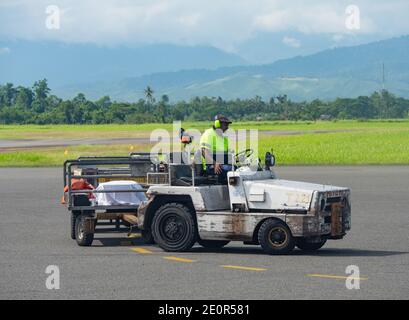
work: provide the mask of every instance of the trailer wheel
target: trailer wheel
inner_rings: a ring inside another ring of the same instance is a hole
[[[155,242],[153,237],[152,232],[151,230],[142,230],[141,233],[143,241],[146,244],[154,244]]]
[[[76,229],[75,231],[76,225],[76,219],[79,214],[78,212],[72,211],[70,217],[70,227],[71,239],[74,240],[76,239]]]
[[[196,241],[197,237],[197,230],[194,218],[190,209],[182,204],[178,203],[170,203],[160,207],[157,211],[153,219],[152,228],[153,237],[156,243],[165,251],[185,251],[190,249]]]
[[[311,240],[307,238],[298,238],[296,241],[296,246],[300,249],[304,251],[314,251],[318,250],[324,246],[327,240],[328,239],[323,239],[319,242],[311,242]]]
[[[205,240],[199,239],[198,242],[202,247],[212,249],[218,249],[223,247],[229,243],[231,241],[219,240]]]
[[[80,215],[76,217],[75,228],[75,235],[77,243],[80,246],[91,246],[92,243],[94,238],[94,233],[87,232],[85,226],[85,217],[81,215]]]
[[[267,219],[261,226],[258,233],[258,239],[261,246],[266,253],[273,255],[282,254],[286,254],[290,252],[294,249],[295,244],[295,240],[290,230],[287,225],[283,222],[277,220],[271,219]]]

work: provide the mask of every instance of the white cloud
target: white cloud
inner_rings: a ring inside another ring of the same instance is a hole
[[[336,1],[318,0],[305,1],[299,0],[253,0],[114,0],[38,0],[0,0],[0,39],[19,38],[35,40],[42,39],[55,39],[68,42],[91,42],[106,45],[161,42],[191,44],[209,44],[223,49],[234,50],[235,46],[261,32],[299,32],[307,34],[336,34],[334,40],[341,40],[342,35],[351,32],[345,28],[345,8],[351,1],[341,0]],[[409,32],[409,20],[406,16],[409,11],[409,0],[392,0],[387,2],[379,0],[354,0],[354,4],[359,6],[361,14],[361,28],[358,32],[364,34],[376,34],[399,35]],[[61,28],[57,30],[48,30],[45,26],[45,8],[51,3],[61,8]],[[297,45],[297,42],[289,41],[288,45]]]
[[[200,15],[199,13],[195,13],[193,14],[180,16],[178,19],[179,22],[183,25],[187,27],[192,27],[197,25],[200,19]]]
[[[273,8],[269,11],[255,17],[254,24],[259,29],[271,32],[283,31],[288,30],[293,30],[304,33],[324,33],[345,32],[345,7],[338,2],[321,1],[307,2],[296,1],[292,1],[292,6],[278,6]]]
[[[0,47],[0,54],[7,54],[11,52],[10,48],[6,47],[2,47],[1,49]]]
[[[300,41],[297,39],[289,37],[284,37],[282,41],[285,45],[296,48],[299,48],[301,45]]]

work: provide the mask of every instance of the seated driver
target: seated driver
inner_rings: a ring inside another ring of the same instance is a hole
[[[232,164],[227,162],[229,149],[229,140],[225,133],[228,130],[229,126],[232,122],[226,117],[220,114],[215,117],[214,124],[212,128],[206,130],[203,134],[200,140],[200,145],[202,153],[202,161],[204,170],[211,175],[218,174],[220,182],[227,182],[227,172],[232,170]],[[218,155],[226,155],[221,157]]]

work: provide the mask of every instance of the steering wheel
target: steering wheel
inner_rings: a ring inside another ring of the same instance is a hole
[[[235,155],[236,161],[236,162],[241,163],[246,162],[244,161],[251,157],[254,152],[254,150],[252,149],[247,149],[240,152]],[[244,156],[244,160],[243,158]]]

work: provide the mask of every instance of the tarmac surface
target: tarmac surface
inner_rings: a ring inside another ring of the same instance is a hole
[[[166,253],[156,246],[142,245],[139,238],[127,238],[126,233],[110,232],[98,233],[92,247],[79,247],[69,236],[69,213],[59,202],[62,191],[62,168],[23,169],[9,168],[0,169],[0,299],[243,299],[409,299],[409,166],[371,166],[305,167],[277,167],[276,172],[283,178],[344,186],[352,188],[352,229],[343,240],[330,241],[317,253],[305,253],[297,249],[289,256],[269,256],[264,254],[258,246],[246,246],[239,242],[232,242],[223,249],[212,251],[196,246],[188,253]],[[60,290],[49,290],[46,286],[46,268],[50,265],[58,266],[60,273]],[[359,266],[359,274],[354,274],[354,278],[359,278],[359,289],[347,289],[346,284],[346,268],[351,265]]]

